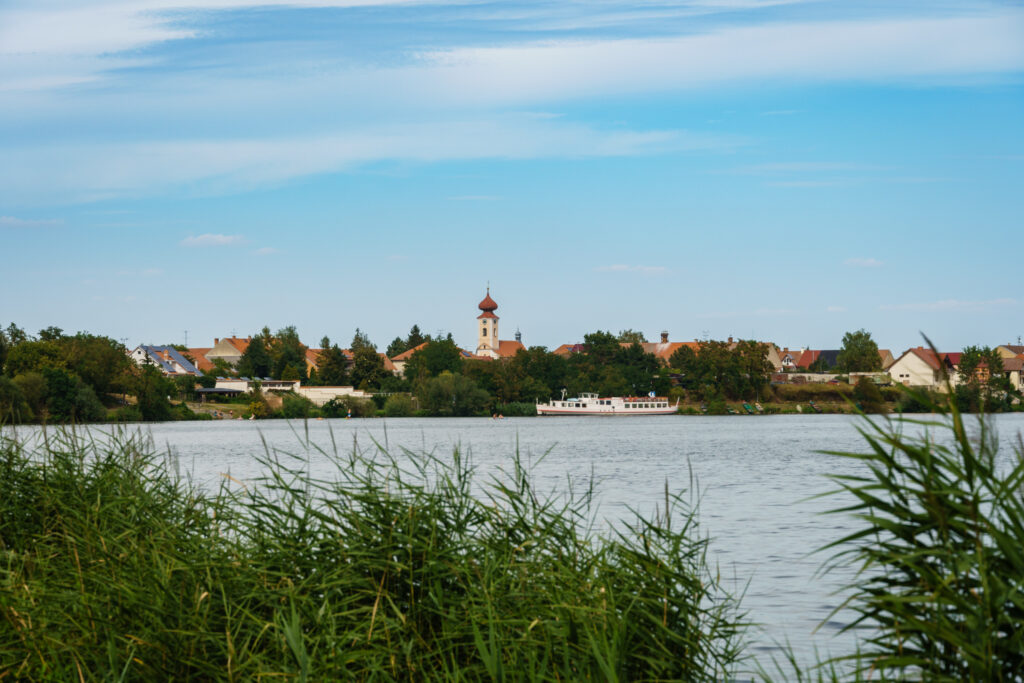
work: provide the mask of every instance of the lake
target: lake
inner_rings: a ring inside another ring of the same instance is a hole
[[[689,417],[685,416],[612,418],[593,417],[488,419],[484,418],[324,420],[308,422],[308,441],[331,453],[332,436],[339,452],[387,445],[394,454],[403,448],[446,455],[456,446],[469,453],[482,478],[510,466],[517,448],[531,468],[540,490],[565,491],[568,480],[581,485],[595,476],[601,516],[614,521],[629,517],[630,507],[648,513],[663,500],[665,483],[673,493],[690,488],[691,472],[700,492],[701,529],[711,536],[713,555],[729,587],[745,592],[742,605],[760,628],[752,633],[754,655],[779,654],[777,643],[789,642],[802,662],[814,661],[814,653],[838,655],[854,650],[854,635],[837,633],[844,623],[843,615],[827,619],[844,597],[835,593],[851,574],[816,575],[827,555],[812,552],[854,529],[849,518],[820,514],[838,501],[810,498],[832,488],[825,475],[855,472],[856,462],[817,453],[821,449],[858,451],[864,447],[853,417],[840,415]],[[225,474],[242,481],[259,476],[261,470],[253,455],[264,452],[264,445],[291,453],[304,453],[305,425],[281,421],[168,422],[143,426],[159,448],[172,451],[181,467],[202,485],[217,486]],[[1024,427],[1024,413],[994,417],[1007,456],[1011,442]],[[308,465],[314,477],[331,478],[330,459],[310,448]]]

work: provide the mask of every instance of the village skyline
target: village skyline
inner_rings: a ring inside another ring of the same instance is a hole
[[[140,0],[11,0],[0,7],[0,234],[7,257],[0,272],[0,318],[34,331],[52,325],[138,342],[174,343],[295,325],[306,340],[351,338],[357,325],[381,345],[417,324],[471,341],[465,317],[488,282],[527,344],[554,347],[594,330],[640,329],[649,338],[757,338],[788,346],[831,348],[846,330],[868,329],[887,347],[917,346],[922,330],[943,348],[1015,342],[1024,331],[1020,238],[1024,196],[1024,7],[997,1],[855,3],[832,0],[610,0],[600,3],[464,2],[460,0]]]

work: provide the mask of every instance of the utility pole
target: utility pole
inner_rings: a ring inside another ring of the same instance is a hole
[[[188,346],[188,329],[184,330],[184,344],[187,349]]]

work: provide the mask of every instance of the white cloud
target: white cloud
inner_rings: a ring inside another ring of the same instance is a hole
[[[614,264],[613,265],[601,266],[595,269],[604,272],[637,272],[647,274],[660,274],[668,271],[668,267],[660,266],[640,265]]]
[[[256,249],[253,253],[257,255],[271,255],[279,253],[279,249],[271,247],[263,247]]]
[[[189,236],[181,241],[180,245],[186,247],[199,247],[222,246],[235,245],[243,243],[244,239],[242,235],[230,235],[205,233],[197,236]]]
[[[833,313],[841,313],[847,311],[846,307],[834,305],[830,305],[826,307],[826,312]]]
[[[855,258],[849,258],[844,261],[844,264],[849,266],[865,268],[877,268],[882,266],[883,262],[874,258]]]
[[[399,160],[428,163],[448,160],[570,158],[632,156],[692,150],[731,149],[739,143],[725,136],[703,135],[676,130],[649,131],[603,130],[554,120],[542,121],[512,117],[485,120],[382,126],[317,137],[232,140],[186,140],[97,145],[63,146],[58,149],[7,149],[5,163],[0,166],[0,200],[26,201],[36,194],[36,201],[53,202],[56,195],[71,201],[86,201],[175,190],[185,186],[199,186],[208,194],[242,191],[311,174],[339,171],[370,162]]]
[[[880,306],[879,310],[896,311],[943,312],[953,311],[962,312],[983,312],[1016,306],[1018,302],[1011,298],[999,298],[988,300],[970,300],[948,299],[930,302],[899,304],[889,304]]]
[[[23,219],[11,216],[0,216],[0,227],[21,228],[48,227],[60,225],[64,222],[56,219]]]
[[[450,201],[496,201],[502,198],[498,196],[486,195],[464,195],[460,196],[454,196],[446,198]]]
[[[818,22],[780,22],[757,26],[731,27],[703,34],[658,38],[536,43],[514,46],[463,48],[423,53],[422,59],[426,72],[423,86],[473,99],[518,102],[610,94],[674,90],[717,85],[725,82],[772,79],[819,82],[858,80],[913,81],[1019,71],[1024,65],[1024,12],[1012,8],[982,16]]]

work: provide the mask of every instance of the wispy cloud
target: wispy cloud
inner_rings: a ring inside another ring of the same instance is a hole
[[[0,200],[23,201],[34,194],[50,203],[58,193],[71,201],[86,201],[134,195],[162,193],[200,184],[204,193],[213,194],[243,191],[317,173],[341,171],[371,162],[398,161],[429,163],[453,160],[625,157],[695,150],[733,149],[740,143],[730,137],[675,130],[607,130],[553,120],[533,120],[512,116],[493,119],[373,127],[317,137],[232,140],[188,140],[62,147],[58,150],[10,149],[0,170]]]
[[[761,112],[761,116],[787,116],[796,114],[801,113],[801,110],[791,109],[786,110],[772,110]]]
[[[641,265],[611,264],[613,265],[601,266],[595,269],[601,272],[636,272],[646,274],[658,274],[667,272],[669,268],[662,266]]]
[[[765,317],[773,317],[799,315],[802,311],[788,308],[782,308],[762,307],[751,311],[718,311],[708,312],[696,315],[697,318],[713,319],[734,318]]]
[[[733,172],[742,174],[763,175],[771,175],[794,172],[802,173],[807,172],[832,172],[878,170],[884,168],[880,166],[860,163],[830,161],[802,161],[800,162],[776,162],[748,165],[736,168]]]
[[[256,249],[253,253],[257,255],[271,255],[279,253],[279,249],[272,247],[263,247]]]
[[[845,260],[844,264],[849,266],[863,268],[878,268],[885,264],[881,261],[874,258],[864,258],[852,257]]]
[[[826,312],[831,313],[839,313],[846,312],[848,308],[841,306],[834,305],[830,305],[826,307]]]
[[[11,216],[0,216],[0,227],[17,228],[26,228],[51,227],[61,225],[63,221],[56,219],[24,219]]]
[[[464,195],[460,196],[453,196],[446,198],[450,201],[496,201],[502,199],[500,196],[492,195]]]
[[[196,236],[189,236],[181,241],[180,245],[186,247],[207,247],[237,245],[244,243],[244,237],[241,235],[231,235],[207,233]]]
[[[896,311],[939,312],[985,312],[998,309],[1002,309],[1016,306],[1018,302],[1011,298],[998,298],[987,300],[971,300],[949,299],[931,302],[880,305],[879,310]]]

